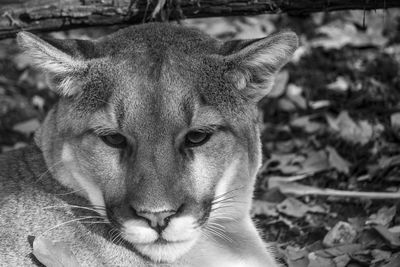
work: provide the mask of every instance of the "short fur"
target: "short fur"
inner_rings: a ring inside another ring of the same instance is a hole
[[[256,40],[221,42],[195,30],[167,24],[154,23],[127,28],[95,41],[71,40],[43,40],[31,34],[22,32],[18,36],[18,42],[38,67],[45,71],[52,87],[62,98],[50,111],[36,137],[38,147],[31,147],[5,154],[0,157],[0,233],[2,237],[0,262],[13,266],[28,266],[32,264],[27,236],[43,236],[51,240],[61,240],[67,243],[82,266],[255,266],[278,266],[259,236],[249,214],[255,178],[261,159],[259,135],[256,122],[256,104],[269,90],[275,73],[287,62],[297,46],[296,34],[286,32]],[[209,141],[198,147],[188,147],[185,142],[186,133],[195,130],[213,132]],[[121,133],[127,140],[127,148],[119,149],[108,146],[100,139],[102,135]],[[155,230],[148,219],[161,213],[173,214],[164,229]],[[105,224],[88,224],[77,221],[57,226],[66,221],[82,218],[82,216],[100,216]]]

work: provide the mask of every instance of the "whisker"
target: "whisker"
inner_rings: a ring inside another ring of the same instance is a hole
[[[218,219],[233,221],[238,221],[237,219],[230,217],[222,216],[218,216],[211,219],[213,220],[210,221],[220,220]]]
[[[97,222],[98,221],[92,222],[87,222],[83,221],[85,222],[79,222],[82,224],[108,224],[110,223],[106,221],[102,222],[101,221]]]
[[[225,227],[217,223],[213,222],[209,222],[208,225],[214,226],[218,228],[219,229],[225,230]]]
[[[214,200],[216,200],[224,196],[234,192],[235,191],[245,188],[245,186],[240,186],[242,187],[235,188],[231,190],[219,195],[214,197]]]
[[[208,221],[205,228],[206,229],[210,230],[212,233],[222,239],[231,243],[235,243],[225,232],[225,227],[222,225],[214,221]]]
[[[215,200],[210,203],[215,204],[216,204],[226,201],[233,199],[237,196],[234,195],[226,198],[222,198],[221,200],[221,198],[216,201],[217,200]]]
[[[73,194],[77,192],[84,191],[84,189],[81,189],[73,191],[67,193],[53,194],[54,195],[62,196],[63,195],[68,195]]]
[[[215,212],[211,214],[210,215],[209,221],[213,222],[214,221],[218,221],[218,219],[228,219],[236,221],[238,221],[238,219],[232,217],[232,213],[230,212],[218,211],[220,212]]]
[[[210,227],[207,229],[217,237],[221,238],[221,239],[226,241],[230,243],[234,243],[232,239],[227,236],[220,228],[216,228]]]
[[[114,228],[114,233],[116,234],[112,237],[111,242],[115,244],[116,244],[116,242],[119,238],[121,235],[121,233],[118,229]]]
[[[119,230],[118,229],[113,227],[113,228],[110,229],[108,233],[108,234],[110,238],[110,240],[113,244],[113,239],[114,239],[116,235],[118,235]]]
[[[223,205],[225,206],[220,206],[212,208],[210,211],[210,212],[214,212],[221,209],[226,209],[231,207],[234,208],[234,206],[230,205]]]
[[[97,212],[101,209],[97,208],[94,208],[82,206],[74,205],[65,205],[63,206],[49,206],[42,208],[45,209],[51,209],[55,208],[53,209],[64,208],[74,208],[88,210],[92,211]]]
[[[124,241],[124,238],[122,237],[122,233],[121,232],[119,236],[119,240],[117,240],[116,244],[117,246],[121,245]]]
[[[213,235],[206,230],[208,229],[203,229],[205,230],[201,231],[201,234],[205,236],[205,238],[211,240],[211,239],[215,240]]]
[[[50,231],[67,224],[74,222],[90,219],[104,219],[104,217],[100,216],[85,216],[87,217],[78,218],[67,221],[59,224],[53,227],[52,227],[44,232],[39,235],[44,235]]]
[[[61,160],[57,162],[52,165],[53,166],[48,167],[46,171],[45,171],[41,174],[39,176],[36,180],[35,183],[39,182],[42,178],[44,178],[47,173],[48,173],[54,168],[58,165],[62,163],[63,161]]]
[[[221,204],[230,203],[237,203],[244,204],[248,202],[238,200],[234,200],[232,197],[232,199],[228,199],[219,201],[220,202],[213,203],[213,205]]]

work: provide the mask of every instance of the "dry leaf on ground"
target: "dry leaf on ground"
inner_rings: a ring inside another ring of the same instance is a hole
[[[331,167],[335,168],[337,171],[342,172],[346,174],[349,174],[350,163],[341,157],[333,147],[329,146],[327,146],[326,149],[328,153],[329,162]]]
[[[387,227],[393,219],[396,214],[396,206],[388,207],[385,206],[378,210],[378,212],[374,214],[371,214],[366,222],[366,224],[379,224],[384,226]]]
[[[310,212],[321,213],[325,213],[326,211],[323,207],[315,205],[316,206],[309,206],[300,201],[295,198],[291,197],[289,197],[277,205],[277,210],[282,213],[286,215],[291,216],[298,218],[304,217],[306,213]]]
[[[400,248],[400,234],[397,234],[389,231],[385,226],[381,225],[376,225],[372,227],[389,243],[391,247],[396,248]]]
[[[346,222],[339,222],[328,232],[323,240],[323,244],[328,247],[335,247],[339,245],[351,244],[355,240],[357,232],[356,231],[352,225]]]
[[[252,216],[258,215],[262,215],[274,217],[278,217],[279,215],[276,208],[277,205],[278,204],[260,200],[254,200],[252,204],[252,208],[251,212]]]
[[[56,242],[40,237],[36,237],[33,243],[33,255],[43,264],[47,267],[78,267],[80,266],[74,254],[70,250],[67,244],[63,242]]]
[[[30,120],[15,124],[13,127],[13,130],[24,134],[27,135],[31,134],[32,133],[38,128],[40,127],[40,123],[38,119],[35,118]]]
[[[371,124],[364,120],[362,120],[357,123],[350,117],[348,111],[342,111],[338,117],[334,118],[328,115],[327,120],[330,127],[336,132],[344,139],[350,142],[355,143],[359,143],[363,145],[369,142],[373,136],[373,128]]]

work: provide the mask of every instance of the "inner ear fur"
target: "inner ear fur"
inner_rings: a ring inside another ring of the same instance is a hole
[[[273,82],[274,76],[290,59],[298,46],[298,39],[295,33],[288,31],[283,31],[264,38],[249,40],[235,40],[226,42],[220,51],[224,54],[224,58],[227,65],[227,69],[225,76],[237,89],[241,91],[250,99],[257,102],[270,92]]]
[[[20,32],[17,36],[17,41],[19,45],[29,57],[31,57],[33,61],[33,65],[43,70],[47,75],[49,86],[57,93],[62,96],[72,96],[78,94],[81,88],[81,78],[84,77],[89,67],[88,60],[84,55],[85,50],[90,51],[91,43],[90,41],[82,40],[63,40],[51,39],[46,41],[31,33],[27,32]]]

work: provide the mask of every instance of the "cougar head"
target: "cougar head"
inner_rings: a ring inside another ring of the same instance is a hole
[[[108,218],[111,225],[120,232],[121,237],[132,244],[138,252],[155,262],[172,262],[183,255],[199,240],[207,236],[223,242],[230,239],[224,231],[225,226],[248,217],[255,177],[260,163],[260,144],[257,126],[257,102],[270,91],[274,75],[289,59],[297,47],[297,36],[290,32],[283,32],[260,39],[222,42],[192,29],[166,24],[155,23],[126,28],[98,40],[44,40],[24,31],[18,34],[19,45],[33,58],[33,63],[45,71],[51,88],[60,95],[60,100],[48,115],[40,131],[38,139],[48,165],[61,162],[53,171],[53,176],[63,184],[86,197],[99,212]]]

